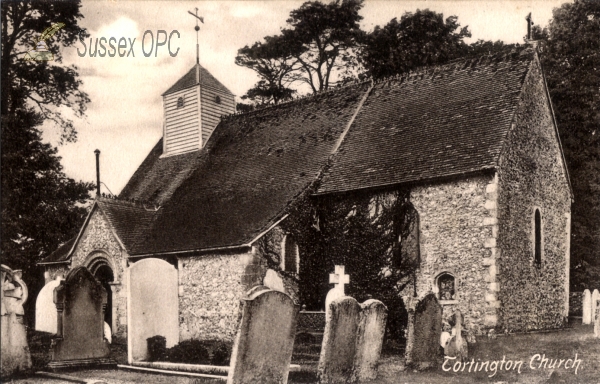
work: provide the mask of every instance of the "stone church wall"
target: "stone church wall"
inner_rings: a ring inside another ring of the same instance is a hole
[[[498,249],[502,251],[495,260],[498,270],[498,298],[502,304],[498,324],[501,331],[523,331],[561,327],[563,323],[563,317],[568,314],[568,266],[570,223],[570,195],[557,139],[539,65],[535,61],[526,79],[521,103],[500,162],[498,200],[498,218],[499,222]],[[542,221],[542,259],[540,267],[534,261],[534,212],[536,208],[540,209]]]
[[[486,301],[489,279],[489,268],[484,261],[490,256],[494,229],[489,219],[491,206],[495,201],[490,201],[487,191],[490,185],[494,183],[494,177],[482,175],[448,182],[414,187],[411,193],[411,201],[419,215],[420,226],[419,230],[421,263],[417,276],[417,296],[421,298],[430,292],[438,293],[436,282],[439,274],[448,273],[455,277],[455,300],[442,301],[445,318],[458,308],[464,315],[466,328],[475,334],[482,334],[489,326],[487,314],[495,314],[496,309],[491,307]]]
[[[255,246],[246,253],[231,253],[213,254],[191,257],[182,257],[178,258],[179,284],[180,340],[192,339],[233,341],[239,320],[240,301],[251,288],[257,285],[262,285],[268,268],[274,269],[282,279],[286,292],[297,299],[298,286],[295,278],[282,274],[277,266],[279,262],[278,256],[281,252],[281,246],[284,233],[279,227],[275,227],[256,242]]]

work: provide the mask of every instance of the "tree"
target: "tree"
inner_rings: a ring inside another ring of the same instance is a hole
[[[79,13],[80,2],[55,1],[57,2],[35,1],[28,2],[6,1],[1,3],[2,37],[1,79],[2,95],[1,116],[13,116],[27,104],[33,105],[45,118],[54,121],[61,131],[61,140],[73,141],[76,137],[76,131],[71,120],[64,117],[59,109],[65,107],[71,110],[78,116],[82,116],[89,101],[88,95],[78,89],[81,83],[75,66],[67,67],[59,65],[53,65],[51,61],[21,60],[28,51],[33,49],[40,34],[54,23],[61,22],[65,25],[46,42],[48,49],[54,56],[54,62],[62,63],[61,46],[70,46],[75,43],[79,36],[87,37],[86,31],[77,25],[77,20],[83,16]]]
[[[313,93],[325,90],[350,75],[350,71],[358,66],[356,49],[364,34],[360,27],[359,23],[363,18],[358,14],[363,5],[363,0],[340,0],[325,4],[317,1],[304,3],[300,8],[292,11],[287,22],[292,28],[282,30],[282,34],[289,44],[293,45],[297,44],[297,48],[292,52],[299,63],[299,69],[291,73],[294,80],[309,85]]]
[[[572,242],[571,246],[572,288],[579,290],[595,286],[599,289],[600,273],[600,89],[600,7],[600,2],[593,0],[577,0],[555,9],[547,31],[537,31],[538,37],[542,39],[540,43],[541,57],[554,109],[574,192],[574,202],[572,208]]]
[[[72,121],[62,116],[59,109],[68,109],[81,116],[89,99],[85,93],[78,89],[81,84],[75,67],[66,67],[59,65],[61,61],[60,47],[73,44],[79,34],[86,36],[86,32],[77,26],[77,19],[81,18],[79,2],[2,2],[2,65],[1,69],[2,87],[1,128],[1,183],[2,193],[1,254],[3,261],[12,268],[24,270],[24,279],[33,298],[43,284],[42,274],[35,264],[53,251],[61,244],[76,234],[86,213],[85,205],[93,188],[91,183],[77,182],[65,176],[56,149],[49,144],[43,143],[39,128],[41,124],[48,120],[54,121],[60,130],[62,141],[75,141],[76,133]],[[35,39],[47,28],[58,21],[66,25],[47,41],[48,50],[54,55],[55,62],[21,60],[25,53],[35,47]],[[30,321],[33,317],[35,300],[28,300],[26,313]]]
[[[238,50],[238,55],[236,58],[236,64],[242,66],[253,69],[261,78],[254,87],[249,90],[242,98],[251,100],[255,104],[277,104],[281,101],[289,100],[296,91],[288,87],[292,81],[289,75],[295,69],[294,65],[297,61],[292,54],[294,46],[285,41],[281,36],[267,36],[264,43],[257,42],[250,47],[246,46]]]
[[[296,91],[291,85],[306,86],[314,93],[328,89],[350,77],[355,77],[352,73],[358,66],[356,51],[361,38],[364,34],[360,29],[359,23],[362,18],[358,13],[363,5],[363,0],[338,0],[327,4],[316,1],[304,3],[301,7],[292,11],[287,22],[289,28],[283,29],[280,35],[265,37],[265,42],[257,42],[250,47],[246,46],[240,49],[236,58],[236,64],[252,69],[259,75],[260,80],[243,98],[249,99],[259,104],[272,103],[276,104],[281,101],[290,99]]]
[[[443,20],[443,14],[424,9],[413,12],[406,12],[398,21],[396,17],[383,27],[376,26],[372,33],[367,35],[361,55],[361,59],[368,74],[376,78],[386,77],[410,71],[418,67],[429,65],[442,64],[466,52],[466,45],[464,38],[472,36],[467,27],[460,28],[457,16],[451,16]]]

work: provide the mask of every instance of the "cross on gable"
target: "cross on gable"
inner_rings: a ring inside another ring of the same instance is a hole
[[[340,289],[343,293],[345,290],[345,285],[350,283],[350,276],[345,273],[345,267],[336,265],[335,268],[335,273],[329,275],[329,284],[335,284],[335,289]]]

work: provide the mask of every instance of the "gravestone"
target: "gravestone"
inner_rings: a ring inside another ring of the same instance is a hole
[[[326,322],[318,368],[318,377],[320,383],[344,383],[348,381],[353,374],[354,362],[356,354],[357,338],[360,322],[361,307],[355,299],[351,297],[342,297],[331,302],[328,307]]]
[[[299,308],[288,294],[263,287],[250,290],[248,297],[242,300],[242,318],[239,325],[232,353],[229,374],[227,380],[228,384],[263,383],[287,383],[296,327],[296,321]]]
[[[148,359],[147,339],[154,336],[162,336],[166,338],[166,345],[168,349],[179,342],[179,319],[178,272],[174,266],[163,260],[154,258],[148,258],[136,262],[127,269],[128,279],[127,313],[128,319],[128,363]]]
[[[345,273],[345,267],[343,266],[336,265],[334,273],[329,275],[329,283],[334,284],[334,288],[329,291],[326,297],[325,304],[325,313],[330,309],[330,303],[339,298],[345,297],[345,285],[350,283],[350,276]]]
[[[32,363],[26,335],[26,330],[23,321],[24,311],[23,306],[27,300],[28,296],[28,290],[26,285],[22,280],[21,270],[14,270],[4,265],[0,265],[1,277],[0,295],[1,305],[1,365],[0,376],[5,377],[30,368]]]
[[[354,363],[354,379],[361,382],[371,380],[377,378],[377,367],[381,352],[386,325],[387,317],[387,308],[381,301],[370,299],[361,304],[361,311]]]
[[[600,292],[596,289],[595,288],[591,296],[591,311],[590,309],[591,317],[591,324],[595,324],[596,317],[597,315],[597,311],[600,299]]]
[[[444,349],[445,355],[451,357],[456,357],[458,361],[465,361],[468,357],[468,345],[466,341],[462,336],[462,331],[463,317],[460,311],[461,310],[457,310],[453,315],[453,321],[454,325],[452,331],[451,336],[446,345]]]
[[[284,284],[282,279],[275,270],[271,269],[268,269],[265,276],[263,280],[263,284],[273,290],[279,291],[285,293],[285,289]]]
[[[588,325],[587,324],[592,324],[592,312],[591,314],[592,302],[591,304],[592,298],[589,289],[585,289],[583,293],[582,308],[582,324]]]
[[[42,289],[38,295],[36,301],[35,324],[35,330],[45,332],[56,334],[57,332],[57,313],[56,306],[54,303],[54,289],[60,285],[60,281],[64,279],[58,275],[57,278],[47,283]]]
[[[416,367],[418,369],[424,369],[436,366],[441,362],[442,355],[441,353],[440,342],[442,327],[442,309],[433,293],[431,293],[414,305],[414,310],[409,309],[409,336],[407,342],[406,360],[408,365]]]
[[[596,317],[594,325],[594,334],[596,338],[600,338],[600,308],[598,308],[596,313]]]
[[[71,270],[66,277],[54,291],[54,301],[58,312],[57,323],[57,335],[52,344],[51,362],[47,366],[52,369],[92,365],[111,365],[115,363],[106,358],[110,351],[107,343],[104,339],[104,312],[106,308],[107,294],[104,288],[85,267],[80,266]]]

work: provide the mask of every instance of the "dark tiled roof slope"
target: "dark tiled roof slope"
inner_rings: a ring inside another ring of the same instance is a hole
[[[317,193],[328,193],[378,187],[471,172],[496,166],[503,143],[511,124],[511,120],[519,99],[523,82],[533,58],[533,49],[526,49],[501,58],[487,57],[457,62],[431,69],[404,79],[396,79],[376,84],[357,116],[330,167],[323,178]]]
[[[169,199],[174,192],[191,173],[198,162],[200,151],[196,151],[174,156],[161,158],[163,145],[161,138],[120,193],[119,198],[124,199],[133,199],[160,205],[165,201]]]
[[[60,246],[52,253],[41,261],[39,264],[51,263],[67,261],[69,258],[69,253],[75,242],[78,237],[74,237]]]
[[[128,201],[105,198],[98,198],[95,203],[94,210],[99,209],[105,216],[114,231],[125,247],[127,252],[131,252],[132,249],[137,240],[144,237],[157,213],[153,204],[145,203],[133,203]],[[77,236],[62,245],[54,252],[40,262],[40,264],[67,261],[70,259],[70,251],[78,238]]]
[[[217,89],[225,92],[229,94],[232,94],[226,87],[215,78],[203,67],[199,64],[196,65],[167,90],[163,94],[163,96],[185,89],[198,84]],[[197,71],[199,68],[199,79],[197,79]]]
[[[148,237],[139,241],[132,254],[143,254],[233,246],[247,244],[274,223],[289,202],[311,184],[327,162],[339,137],[357,108],[367,89],[367,85],[356,85],[340,91],[331,92],[243,115],[232,116],[222,121],[214,132],[200,156],[193,172],[181,185],[168,202],[163,205]]]
[[[98,206],[105,215],[108,221],[125,247],[127,252],[130,253],[138,239],[142,238],[148,230],[157,212],[152,204],[144,203],[133,203],[121,200],[102,198],[97,199]]]

